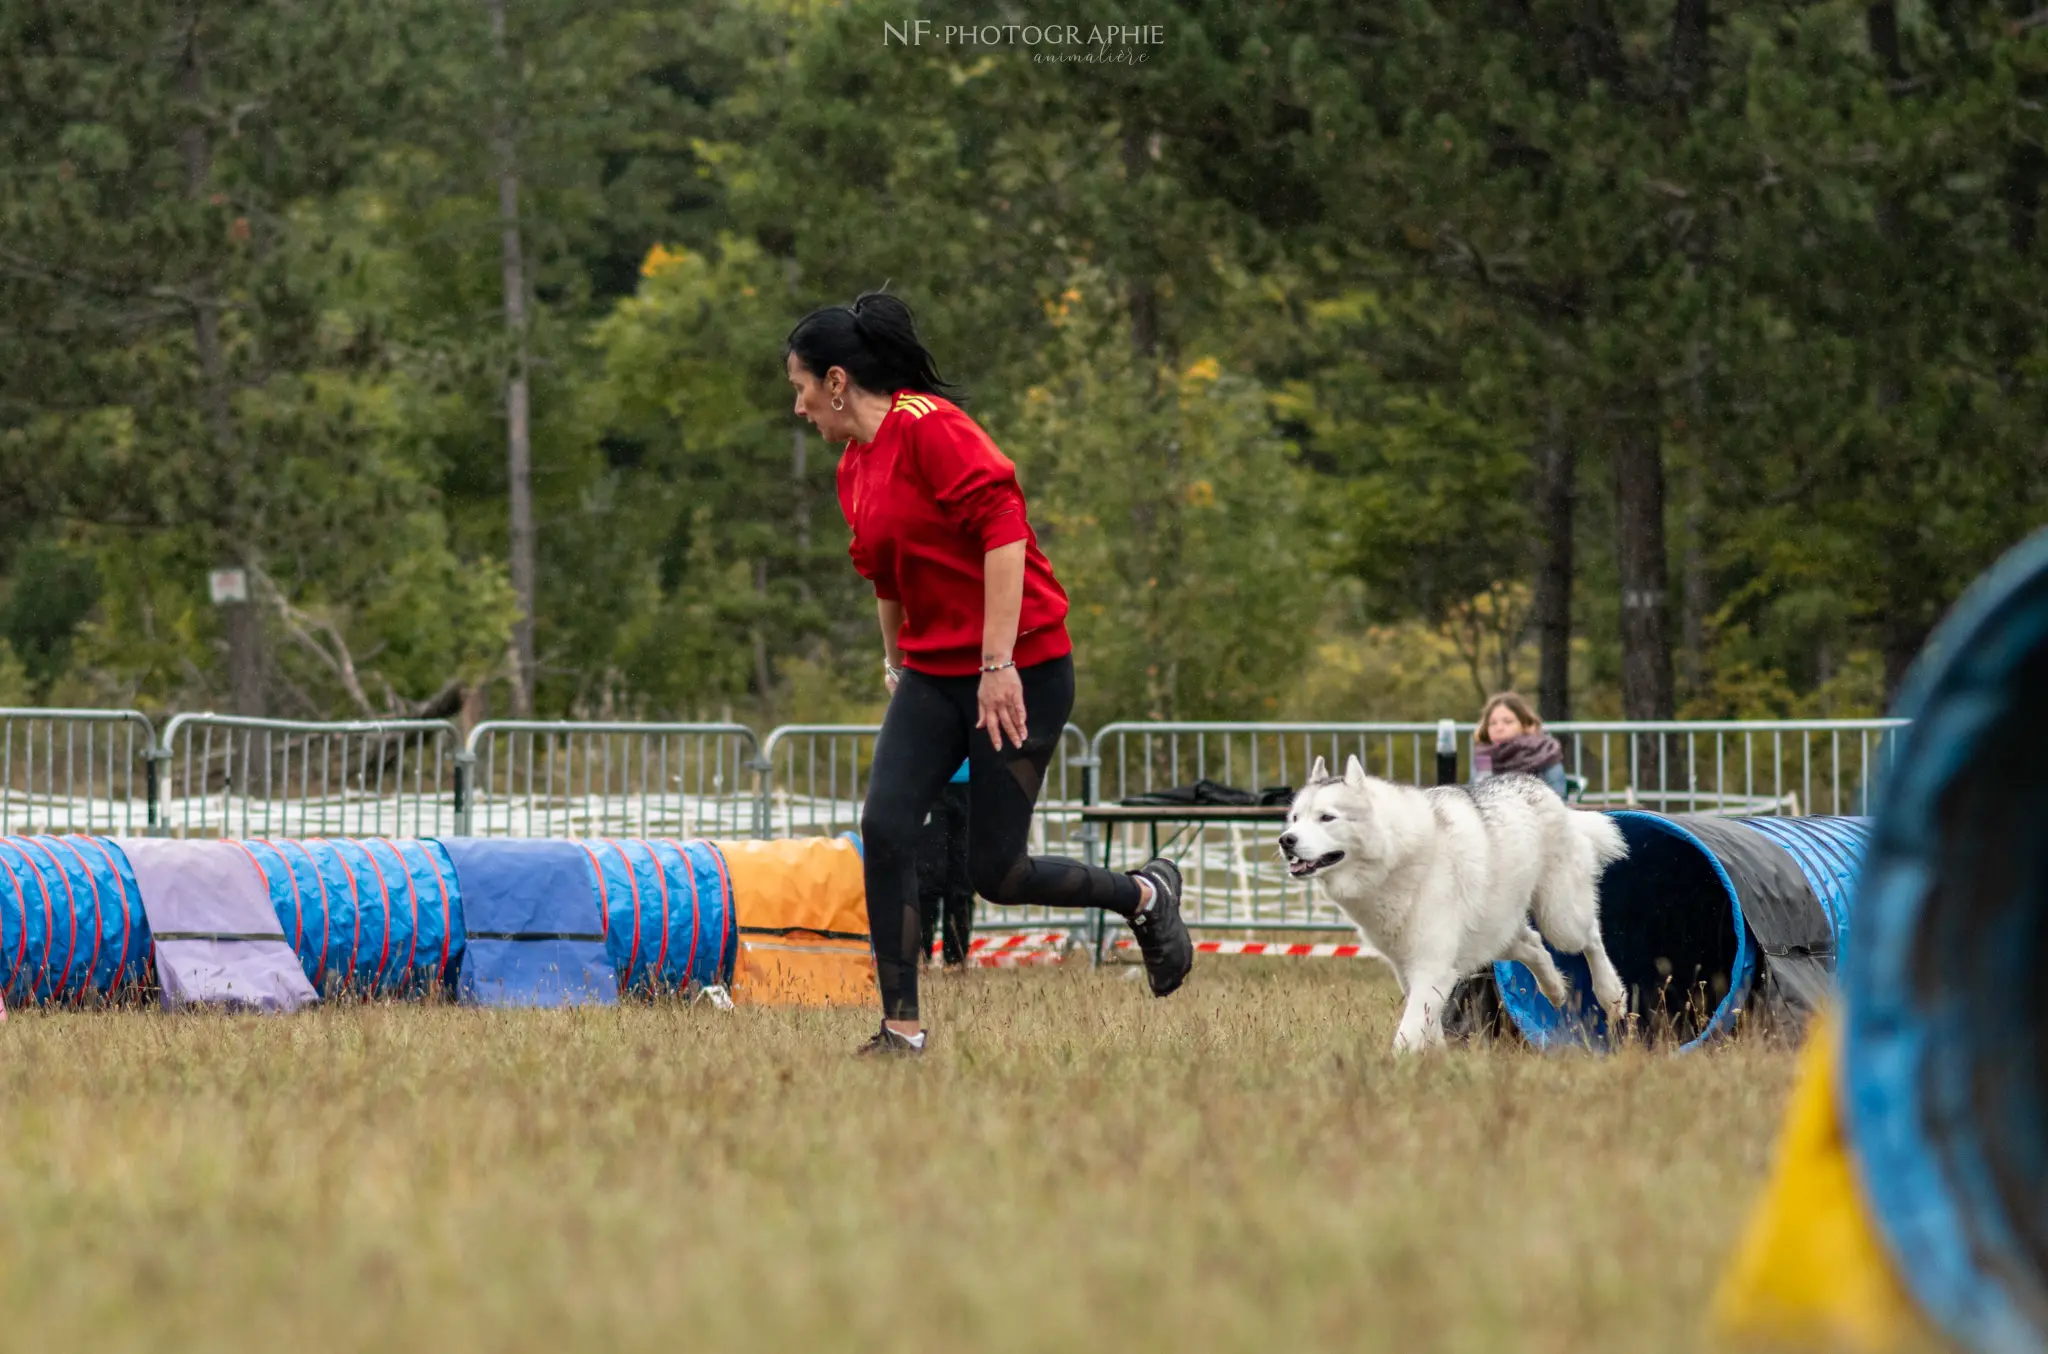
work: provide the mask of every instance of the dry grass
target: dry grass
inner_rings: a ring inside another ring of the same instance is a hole
[[[1792,1066],[1787,1052],[1753,1045],[1686,1057],[1549,1058],[1491,1049],[1398,1064],[1388,1052],[1396,999],[1379,966],[1345,961],[1210,961],[1178,997],[1155,1003],[1117,972],[986,972],[929,983],[937,1047],[922,1063],[874,1066],[845,1056],[870,1027],[867,1013],[657,1008],[514,1013],[445,1008],[340,1008],[286,1020],[18,1013],[0,1031],[0,1347],[33,1351],[224,1348],[489,1350],[1300,1350],[1671,1351],[1698,1347],[1706,1297],[1763,1173]]]

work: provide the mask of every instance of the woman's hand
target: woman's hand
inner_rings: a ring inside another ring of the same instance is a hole
[[[978,694],[979,716],[976,727],[988,730],[995,748],[1001,751],[1007,735],[1013,747],[1022,747],[1028,735],[1025,706],[1021,680],[1015,667],[982,674]]]
[[[893,697],[899,684],[902,658],[898,645],[904,618],[901,602],[877,598],[877,612],[884,652],[885,682],[889,694]]]

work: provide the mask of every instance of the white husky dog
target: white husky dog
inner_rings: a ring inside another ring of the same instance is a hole
[[[1601,943],[1598,890],[1603,869],[1628,853],[1618,826],[1603,814],[1571,809],[1541,779],[1516,773],[1492,777],[1476,785],[1419,790],[1371,777],[1354,755],[1341,778],[1331,777],[1322,758],[1293,802],[1280,843],[1292,877],[1314,878],[1394,969],[1406,1000],[1393,1048],[1411,1052],[1443,1043],[1443,1007],[1456,981],[1498,960],[1519,961],[1530,969],[1545,996],[1562,1010],[1569,987],[1542,942],[1586,958],[1597,1002],[1618,1022],[1626,992]]]

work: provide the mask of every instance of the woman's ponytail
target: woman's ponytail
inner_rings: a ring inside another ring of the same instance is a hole
[[[785,340],[785,354],[795,353],[811,373],[821,380],[833,365],[843,367],[856,385],[878,394],[890,395],[903,390],[945,396],[960,404],[964,400],[940,375],[933,357],[919,339],[912,312],[902,299],[882,291],[863,292],[850,306],[823,307],[801,320]]]

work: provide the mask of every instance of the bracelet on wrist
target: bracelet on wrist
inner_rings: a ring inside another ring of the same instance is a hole
[[[986,674],[1014,668],[1015,664],[1014,659],[997,662],[984,661],[980,669],[982,673]]]

